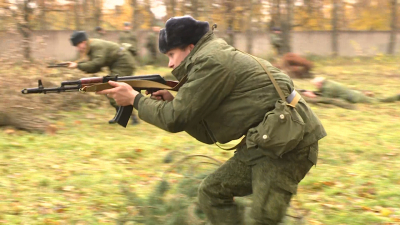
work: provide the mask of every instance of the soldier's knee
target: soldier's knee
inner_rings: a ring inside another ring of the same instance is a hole
[[[198,200],[200,205],[204,205],[207,204],[212,197],[213,196],[210,196],[208,189],[208,187],[206,179],[204,179],[199,186],[198,191]]]

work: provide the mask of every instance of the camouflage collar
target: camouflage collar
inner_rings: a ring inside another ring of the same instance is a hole
[[[213,31],[210,31],[204,35],[198,42],[193,49],[185,59],[181,62],[179,66],[172,70],[171,73],[179,80],[180,80],[187,75],[188,71],[188,67],[192,64],[192,56],[198,52],[198,50],[202,48],[206,42],[215,38]]]

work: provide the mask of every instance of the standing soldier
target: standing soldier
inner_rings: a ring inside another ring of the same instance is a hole
[[[275,50],[275,54],[276,56],[280,56],[282,53],[282,44],[281,31],[279,27],[273,27],[272,30],[272,34],[271,32],[270,39],[271,43],[273,46]]]
[[[110,76],[129,76],[133,74],[135,70],[135,62],[131,53],[116,43],[99,39],[88,39],[85,31],[75,31],[70,38],[72,45],[76,47],[81,56],[79,62],[69,62],[69,68],[77,68],[87,73],[96,73],[101,71],[102,67],[108,67],[110,71]],[[111,104],[117,111],[119,107],[112,98],[109,98]],[[133,114],[131,118],[133,124],[139,123],[137,117]],[[109,123],[114,123],[116,122],[110,119]]]
[[[237,204],[234,200],[234,196],[247,196],[252,194],[253,198],[251,216],[255,224],[260,225],[264,224],[273,225],[278,224],[286,214],[292,196],[296,194],[298,185],[312,167],[317,163],[318,141],[327,135],[322,124],[309,106],[294,89],[292,79],[266,61],[240,51],[215,36],[206,21],[198,21],[189,16],[170,18],[159,34],[159,50],[169,58],[169,65],[174,76],[182,82],[176,97],[166,90],[162,90],[152,93],[158,100],[145,97],[123,82],[109,82],[114,88],[102,91],[97,94],[108,94],[121,106],[133,105],[139,112],[141,119],[162,129],[175,133],[184,131],[203,143],[210,144],[226,143],[246,135],[237,146],[235,154],[214,172],[206,177],[200,185],[198,193],[198,203],[212,225],[243,225],[243,217]]]
[[[119,43],[125,47],[135,56],[137,56],[137,40],[136,36],[132,30],[131,31],[131,26],[129,22],[124,22],[124,31],[120,33],[119,39]]]
[[[93,38],[100,39],[105,39],[105,35],[106,33],[104,29],[102,27],[98,26],[95,29],[95,31],[93,35]]]
[[[160,28],[158,27],[152,27],[152,29],[147,37],[147,41],[146,46],[147,49],[150,54],[151,59],[149,60],[149,64],[152,65],[154,65],[157,61],[157,47],[158,35]]]

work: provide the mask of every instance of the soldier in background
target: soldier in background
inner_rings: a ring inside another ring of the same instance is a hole
[[[281,29],[278,27],[273,27],[272,30],[272,32],[270,36],[270,40],[272,45],[273,45],[275,52],[275,54],[273,55],[280,56],[282,53],[282,48],[283,42],[282,44]]]
[[[105,37],[106,32],[105,31],[102,27],[98,26],[95,29],[95,31],[93,35],[93,38],[100,39],[104,39]]]
[[[353,90],[340,83],[320,77],[317,77],[312,80],[312,82],[319,91],[301,90],[298,91],[304,96],[311,99],[316,98],[323,98],[340,99],[345,101],[349,103],[364,103],[393,102],[400,101],[400,94],[380,99],[373,97],[373,93],[369,91],[361,91]]]
[[[128,50],[113,42],[99,39],[88,39],[85,31],[75,31],[70,38],[72,45],[75,46],[81,55],[79,62],[69,62],[69,68],[76,68],[87,73],[96,73],[101,71],[103,67],[108,67],[110,71],[110,76],[131,76],[134,72],[136,68],[135,65],[135,61],[132,54]],[[118,111],[119,107],[113,99],[109,97],[110,104]],[[139,122],[135,114],[132,114],[132,123],[135,124]],[[116,122],[110,119],[109,123],[114,123]]]
[[[160,30],[160,27],[154,26],[156,27],[152,27],[152,29],[149,33],[147,37],[146,47],[148,51],[150,54],[150,59],[148,64],[153,65],[157,62],[157,52],[158,38],[158,34]]]
[[[119,43],[125,47],[135,56],[139,55],[138,54],[137,47],[137,38],[133,31],[131,29],[131,24],[128,22],[124,22],[124,28],[123,32],[120,33],[119,39]]]

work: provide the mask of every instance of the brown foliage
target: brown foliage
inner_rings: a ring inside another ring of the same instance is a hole
[[[294,53],[286,53],[274,66],[285,71],[290,77],[295,78],[312,78],[313,76],[311,72],[311,70],[313,67],[313,63],[310,61]]]

